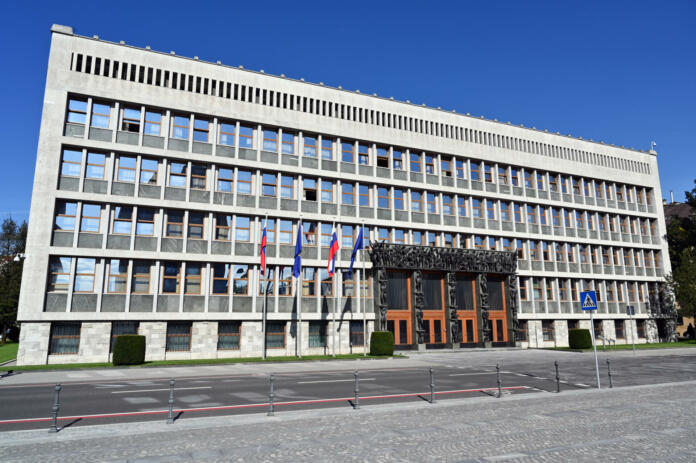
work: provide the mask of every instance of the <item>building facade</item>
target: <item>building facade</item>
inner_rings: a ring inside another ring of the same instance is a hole
[[[567,344],[567,328],[590,326],[579,307],[578,292],[595,288],[600,298],[594,329],[609,340],[645,342],[668,336],[660,280],[670,269],[655,152],[644,152],[337,88],[197,60],[76,35],[68,26],[53,26],[19,311],[21,330],[18,364],[107,361],[115,335],[136,332],[147,336],[147,360],[246,356],[281,355],[360,352],[373,329],[391,329],[400,348],[434,348],[499,344],[537,347]],[[291,274],[298,226],[303,243],[300,297]],[[335,226],[340,246],[335,283],[327,273],[328,246]],[[362,227],[365,247],[350,277],[345,271]],[[268,274],[259,272],[260,241],[266,224]],[[637,308],[632,324],[624,313],[627,303]]]

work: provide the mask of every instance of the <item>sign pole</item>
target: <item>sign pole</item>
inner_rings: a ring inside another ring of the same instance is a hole
[[[597,388],[601,389],[598,363],[598,359],[597,355],[595,335],[593,314],[594,310],[590,310],[590,317],[593,346],[596,370]]]
[[[367,325],[366,318],[367,302],[363,301],[362,307],[363,323],[363,331],[364,345],[363,354],[365,358],[367,354]],[[360,278],[363,277],[368,281],[366,271],[364,257],[364,234],[363,236],[363,246],[360,252],[362,253],[361,260],[362,268],[363,270],[362,275],[359,271],[359,284],[358,286],[359,296],[360,300],[362,297],[362,281]],[[364,233],[364,221],[361,225],[361,231]],[[367,233],[369,234],[369,228]],[[368,239],[369,242],[369,235]]]
[[[636,352],[635,343],[635,339],[633,318],[634,308],[633,306],[628,306],[628,310],[630,319],[631,337],[632,341],[632,345],[633,355],[635,356]]]
[[[334,265],[334,272],[332,276],[332,288],[334,296],[332,315],[332,355],[335,359],[336,355],[336,309],[337,305],[340,309],[340,297],[338,291],[335,263]],[[334,220],[332,228],[332,237],[335,230],[336,224]]]
[[[266,353],[267,355],[266,346],[266,336],[267,314],[267,307],[268,285],[268,279],[265,283],[267,284],[263,285],[264,291],[262,319],[262,336],[263,342],[262,355],[262,359],[266,361]],[[263,276],[267,279],[268,267],[266,262],[266,268],[262,270],[266,273]],[[266,229],[267,225],[268,216],[266,213],[264,225],[264,229]]]

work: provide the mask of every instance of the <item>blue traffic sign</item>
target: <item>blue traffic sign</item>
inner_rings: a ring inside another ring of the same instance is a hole
[[[586,291],[580,293],[581,308],[585,311],[590,310],[597,310],[597,300],[595,291]]]

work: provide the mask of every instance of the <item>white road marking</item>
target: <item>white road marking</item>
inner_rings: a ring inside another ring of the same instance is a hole
[[[305,384],[324,383],[345,382],[352,382],[355,380],[353,379],[338,379],[334,380],[327,380],[305,381],[301,381],[296,384]],[[365,381],[373,381],[377,379],[375,378],[360,378],[359,380],[360,382]]]
[[[576,386],[586,387],[590,387],[589,385],[581,383],[576,383]]]
[[[447,376],[459,376],[478,375],[489,375],[495,373],[493,372],[471,372],[469,373],[464,373],[450,374]]]
[[[141,390],[119,391],[112,391],[112,394],[141,393],[144,392],[151,392],[168,391],[170,388],[160,388],[158,389],[145,389]],[[213,386],[201,386],[197,387],[192,387],[174,388],[174,390],[184,390],[207,389],[211,389]]]

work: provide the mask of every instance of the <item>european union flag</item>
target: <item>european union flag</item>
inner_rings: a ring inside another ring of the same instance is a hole
[[[293,275],[295,278],[299,278],[301,273],[301,262],[302,240],[302,222],[299,222],[298,225],[296,242],[295,251],[295,258],[293,268]]]
[[[352,277],[352,273],[355,260],[358,250],[363,249],[363,228],[361,226],[360,231],[355,243],[351,256],[351,260],[349,268],[347,272],[347,277],[350,278]]]

